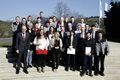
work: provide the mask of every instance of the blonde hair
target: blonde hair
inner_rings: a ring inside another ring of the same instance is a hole
[[[33,28],[33,24],[31,23],[29,23],[28,26],[32,26]]]
[[[55,32],[54,35],[53,42],[52,42],[54,47],[55,43],[55,35],[58,35],[57,39],[58,38],[59,38],[60,35],[59,32]]]

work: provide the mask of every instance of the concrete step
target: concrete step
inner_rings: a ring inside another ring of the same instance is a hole
[[[13,58],[13,55],[11,54],[2,54],[1,53],[0,58]],[[17,58],[17,54],[16,53],[14,57]]]
[[[4,63],[0,63],[0,68],[9,68],[7,67],[11,68],[16,67],[16,62],[12,63],[6,63],[8,62]],[[105,69],[120,69],[120,64],[105,64]],[[23,64],[22,63],[22,65],[23,65]]]
[[[17,58],[5,58],[7,59],[3,58],[0,58],[0,63],[5,63],[10,62],[8,63],[13,63],[17,61]],[[113,59],[107,59],[105,60],[105,64],[120,64],[120,59],[116,59],[118,58],[111,60]]]
[[[105,64],[120,64],[120,60],[105,60]]]
[[[97,80],[97,79],[100,80],[104,79],[105,78],[111,79],[112,78],[112,80],[116,80],[114,79],[113,78],[119,79],[117,78],[120,78],[120,74],[105,74],[105,77],[97,76],[98,77],[95,76],[91,77],[87,75],[86,75],[83,77],[81,77],[79,72],[75,72],[69,71],[70,72],[63,71],[65,72],[61,71],[56,72],[58,73],[51,72],[53,71],[49,71],[44,73],[32,72],[28,74],[26,74],[22,72],[21,73],[17,75],[14,73],[6,73],[0,74],[0,79],[8,79],[9,80],[14,79],[18,79],[25,78],[23,79],[28,78],[43,78],[47,77],[45,78],[49,77],[53,77],[54,78],[50,80],[75,80],[84,79],[88,80],[89,77],[89,80],[94,79],[92,80],[96,79]],[[70,76],[73,76],[71,79]],[[65,77],[68,76],[70,77]],[[62,78],[59,78],[60,77]]]
[[[1,46],[0,51],[3,50],[7,50],[5,51],[9,50],[12,50],[12,47],[2,47]]]
[[[16,68],[10,67],[2,67],[4,68],[0,68],[0,73],[15,73],[16,72]],[[120,68],[116,69],[115,68],[111,69],[112,68],[108,68],[106,69],[105,67],[105,74],[109,74],[107,73],[111,74],[115,73],[113,74],[119,74],[120,72]],[[37,68],[35,67],[31,67],[33,68],[28,68],[28,71],[31,72],[37,72]],[[46,65],[45,70],[46,72],[51,71],[52,71],[52,68],[47,66]],[[60,65],[58,71],[65,71],[65,67],[61,66]],[[23,72],[23,69],[21,68],[20,72]],[[79,71],[78,70],[78,72],[79,72]],[[94,74],[94,71],[93,72]]]
[[[18,79],[11,79],[13,80],[119,80],[120,77],[116,76],[109,77],[109,76],[104,77],[98,76],[90,77],[86,75],[83,77],[82,77],[78,75],[74,76],[59,76],[49,77],[45,77],[31,78],[27,78],[29,77]],[[4,80],[8,80],[10,79],[6,79]],[[88,78],[89,78],[90,79],[88,79]]]
[[[120,58],[119,56],[114,57],[112,56],[107,56],[106,55],[105,60],[118,60],[119,62]]]
[[[16,62],[17,60],[17,58],[0,58],[0,63],[8,62],[12,63],[10,62]]]

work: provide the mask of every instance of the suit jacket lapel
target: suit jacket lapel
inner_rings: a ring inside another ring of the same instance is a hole
[[[22,33],[22,31],[20,35],[21,40],[23,40]]]

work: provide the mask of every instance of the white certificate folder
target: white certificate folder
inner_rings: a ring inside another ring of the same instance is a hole
[[[70,54],[75,55],[75,49],[72,48],[71,51],[68,47],[67,49],[67,54]]]
[[[91,53],[91,47],[85,47],[85,53]]]

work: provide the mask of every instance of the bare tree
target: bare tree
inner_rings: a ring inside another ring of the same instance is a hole
[[[76,19],[84,18],[84,15],[80,14],[79,12],[73,11],[74,12],[70,15],[74,16],[75,20]]]
[[[58,2],[56,8],[55,6],[55,11],[53,12],[56,16],[57,17],[60,19],[60,17],[68,17],[70,12],[70,10],[66,3],[59,2],[59,4]]]
[[[35,14],[31,14],[32,20],[32,21],[37,20],[37,17],[39,17]]]

